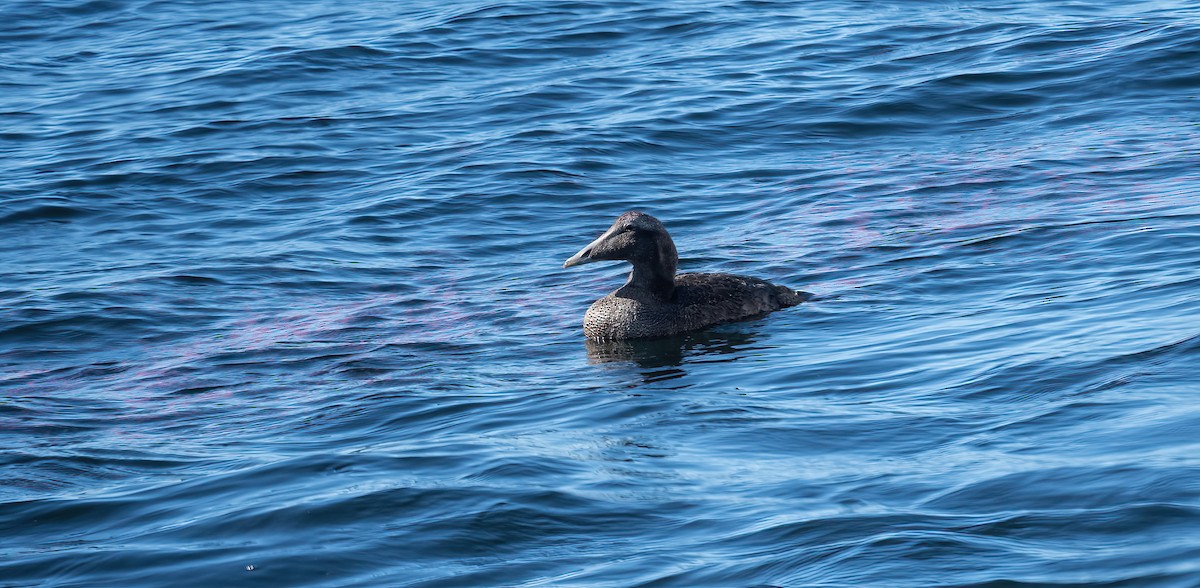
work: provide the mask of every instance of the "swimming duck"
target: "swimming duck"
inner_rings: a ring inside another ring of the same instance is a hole
[[[676,275],[678,256],[674,243],[662,223],[648,214],[631,211],[620,215],[608,230],[565,262],[564,268],[605,260],[629,261],[633,267],[625,285],[593,303],[585,314],[583,327],[585,336],[596,340],[660,337],[701,329],[720,323],[748,318],[799,304],[811,298],[811,294],[772,284],[762,279],[721,273],[693,273]]]

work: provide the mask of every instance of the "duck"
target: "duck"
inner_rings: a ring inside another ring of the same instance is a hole
[[[613,292],[597,300],[588,308],[583,321],[583,334],[591,340],[617,340],[665,337],[707,328],[714,325],[756,317],[781,309],[798,305],[812,298],[812,294],[752,277],[722,273],[687,273],[676,275],[678,254],[674,243],[662,222],[650,215],[639,211],[629,211],[620,215],[608,230],[563,263],[564,268],[602,261],[627,261],[633,266],[625,284]]]

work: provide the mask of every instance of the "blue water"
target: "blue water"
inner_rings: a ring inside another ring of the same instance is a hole
[[[6,0],[0,21],[0,586],[807,586],[1200,587],[1200,6],[1188,1],[617,1],[613,2]],[[560,267],[628,208],[656,214],[674,234],[683,270],[749,273],[818,294],[814,303],[674,339],[613,345],[586,345],[580,323],[588,303],[622,283],[620,264]]]

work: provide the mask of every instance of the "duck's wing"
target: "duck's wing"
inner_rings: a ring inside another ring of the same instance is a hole
[[[796,305],[808,299],[811,295],[773,284],[761,279],[730,274],[704,273],[700,274],[681,274],[676,277],[674,300],[688,324],[698,328],[716,323],[741,319]]]

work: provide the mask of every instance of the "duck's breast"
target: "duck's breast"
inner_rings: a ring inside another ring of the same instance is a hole
[[[676,305],[619,296],[615,293],[599,299],[590,306],[584,318],[584,335],[593,339],[623,339],[665,336],[680,332],[676,326],[679,315]]]

